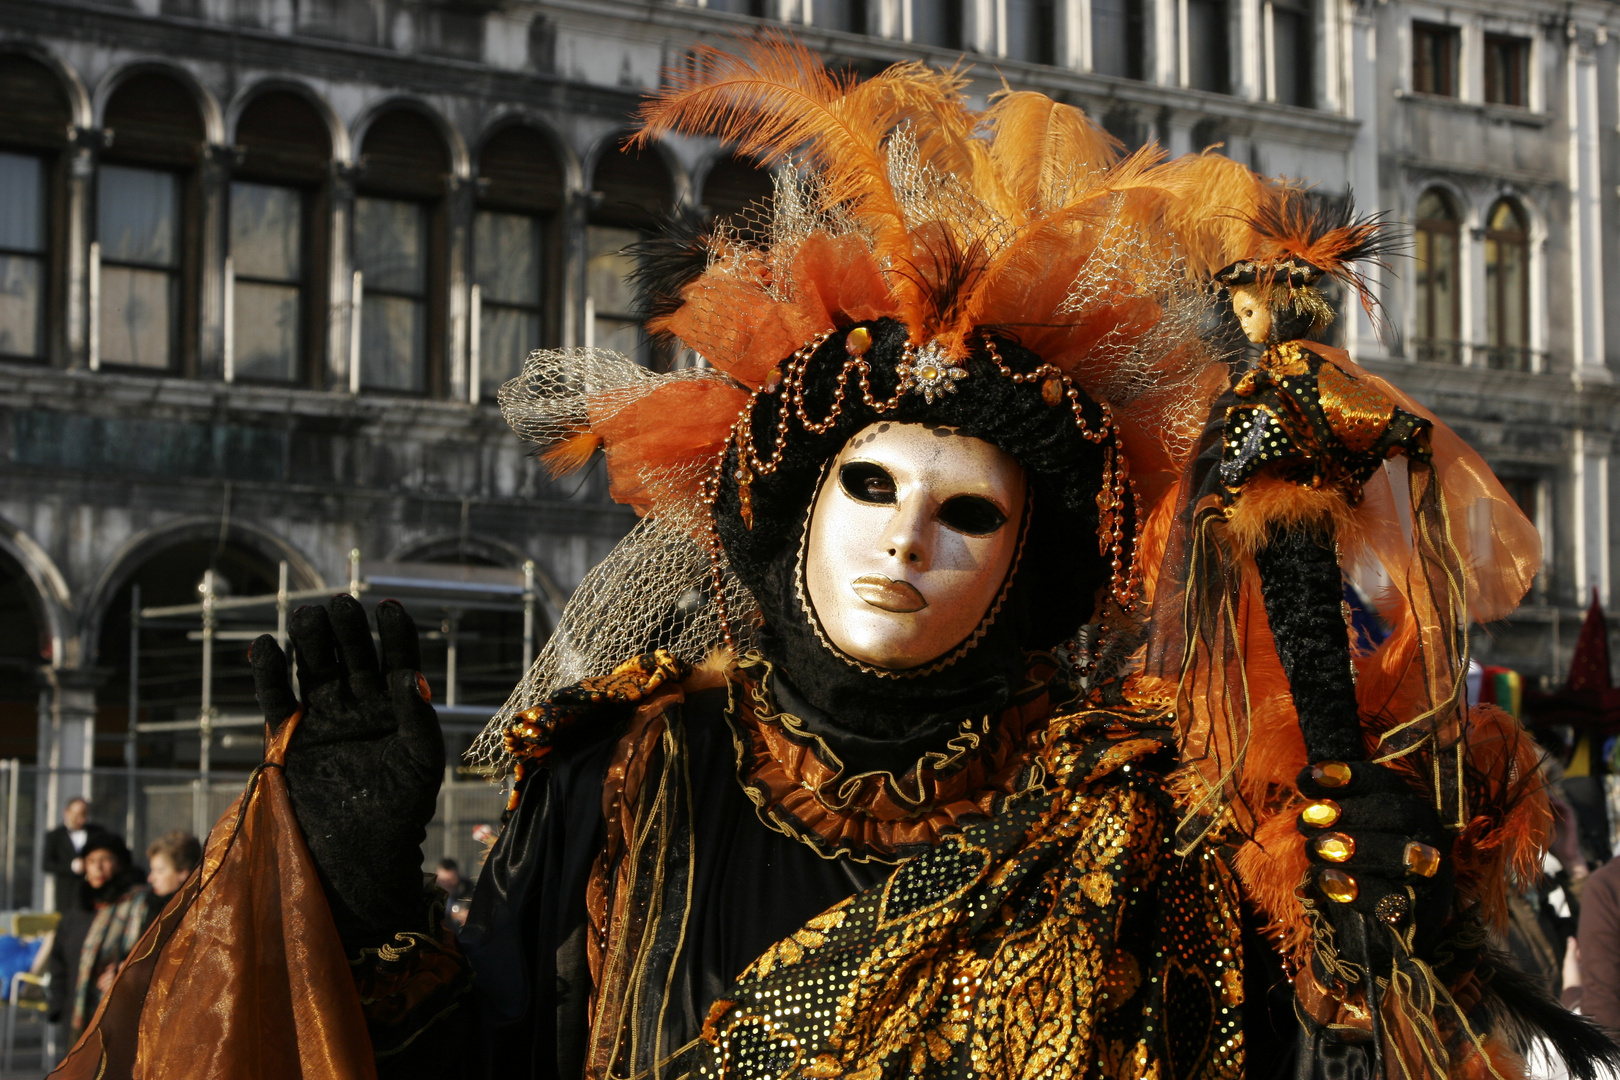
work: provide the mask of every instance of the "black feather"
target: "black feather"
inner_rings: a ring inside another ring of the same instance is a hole
[[[1521,971],[1510,958],[1492,953],[1476,970],[1485,989],[1484,1005],[1491,1015],[1490,1029],[1504,1036],[1522,1056],[1528,1052],[1538,1038],[1545,1038],[1563,1060],[1573,1080],[1596,1080],[1607,1071],[1620,1070],[1620,1044],[1616,1043],[1614,1033],[1560,1006],[1537,980]]]
[[[1258,233],[1272,239],[1290,239],[1309,248],[1336,230],[1345,230],[1347,243],[1333,253],[1345,267],[1358,262],[1372,262],[1382,265],[1381,260],[1400,251],[1407,239],[1385,212],[1357,216],[1353,195],[1333,197],[1314,191],[1287,189],[1279,199],[1262,203],[1247,221]]]
[[[625,253],[634,257],[637,265],[628,278],[633,292],[635,318],[642,323],[673,314],[683,303],[681,291],[704,272],[708,264],[712,217],[687,208],[663,219],[657,232],[649,238],[624,249]]]

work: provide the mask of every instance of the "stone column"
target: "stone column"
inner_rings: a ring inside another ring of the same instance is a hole
[[[109,130],[74,127],[64,152],[67,156],[67,187],[65,203],[66,227],[64,231],[66,283],[64,313],[65,362],[68,369],[83,369],[89,364],[89,313],[88,308],[89,246],[95,228],[90,219],[94,211],[91,197],[98,153],[107,146],[110,136]]]
[[[39,775],[36,790],[34,819],[37,833],[33,846],[33,903],[36,908],[54,910],[54,881],[47,881],[41,867],[43,848],[38,837],[58,823],[62,809],[68,799],[78,796],[93,800],[91,769],[94,755],[96,691],[107,675],[103,669],[40,667],[39,672],[40,688],[38,754]]]
[[[1576,576],[1574,601],[1579,607],[1588,604],[1594,587],[1605,606],[1610,603],[1610,584],[1609,471],[1610,446],[1606,435],[1577,428],[1572,439],[1572,475]]]
[[[1606,366],[1603,317],[1603,247],[1599,101],[1596,58],[1589,32],[1582,32],[1572,22],[1568,28],[1568,47],[1566,56],[1568,165],[1570,206],[1573,378],[1577,382],[1612,382],[1612,376]]]
[[[329,189],[331,208],[330,223],[328,303],[329,307],[326,363],[321,389],[346,391],[350,384],[349,370],[351,323],[353,316],[351,226],[355,196],[355,182],[359,167],[344,163],[332,163]]]
[[[448,302],[447,319],[447,394],[452,401],[468,400],[469,347],[470,335],[468,323],[470,304],[471,268],[468,264],[469,241],[475,206],[476,182],[469,177],[450,177],[448,190],[447,267]]]
[[[200,167],[201,209],[198,280],[200,292],[197,376],[203,378],[223,378],[224,325],[229,313],[224,310],[226,289],[223,272],[226,247],[226,216],[231,169],[238,163],[240,156],[234,147],[211,143],[204,148]]]

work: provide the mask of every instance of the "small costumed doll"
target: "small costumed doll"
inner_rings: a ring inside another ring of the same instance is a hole
[[[1539,540],[1481,459],[1431,414],[1334,348],[1308,340],[1335,317],[1319,288],[1329,278],[1372,303],[1358,264],[1376,260],[1391,247],[1387,226],[1289,187],[1265,183],[1236,238],[1245,256],[1215,273],[1247,338],[1265,349],[1218,404],[1187,494],[1158,604],[1160,672],[1176,679],[1194,783],[1187,834],[1226,831],[1246,894],[1282,959],[1276,983],[1292,982],[1292,999],[1271,1004],[1299,1017],[1306,1037],[1294,1063],[1267,1057],[1251,1042],[1250,1076],[1505,1077],[1524,1075],[1515,1045],[1489,1031],[1507,1018],[1549,1033],[1582,1076],[1607,1049],[1593,1028],[1564,1013],[1486,944],[1505,918],[1506,880],[1535,875],[1549,824],[1544,796],[1536,788],[1538,750],[1510,717],[1490,705],[1468,709],[1464,695],[1469,621],[1501,618],[1519,601],[1539,563]],[[1367,592],[1392,632],[1378,647],[1351,641],[1346,578]]]

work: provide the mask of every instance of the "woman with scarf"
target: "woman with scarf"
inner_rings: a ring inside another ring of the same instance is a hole
[[[160,906],[132,865],[129,851],[119,836],[104,832],[92,833],[81,853],[85,872],[58,925],[49,963],[53,1022],[67,1021],[72,1039],[78,1038],[113,979],[117,969],[155,917]]]

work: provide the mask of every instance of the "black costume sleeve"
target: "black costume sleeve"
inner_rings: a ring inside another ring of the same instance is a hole
[[[573,1080],[580,1075],[585,1057],[590,976],[586,958],[587,923],[586,890],[592,865],[606,838],[600,796],[613,744],[608,741],[568,754],[560,753],[533,768],[519,785],[519,803],[492,849],[475,888],[472,907],[459,941],[476,974],[464,1040],[468,1080]]]
[[[58,826],[47,832],[43,848],[41,868],[44,873],[52,875],[63,875],[71,872],[71,865],[74,855],[71,840],[64,826]]]

